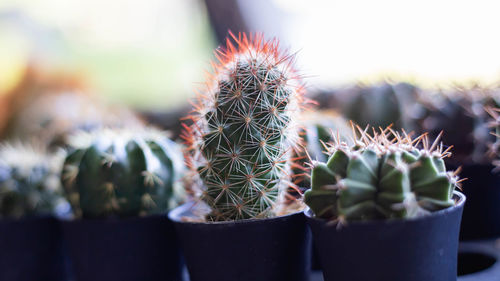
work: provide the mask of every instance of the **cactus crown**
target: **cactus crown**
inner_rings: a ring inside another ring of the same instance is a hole
[[[66,158],[62,179],[65,190],[76,215],[90,218],[110,216],[126,217],[160,213],[174,207],[175,199],[174,189],[183,170],[183,164],[182,153],[179,147],[162,133],[153,129],[139,129],[134,131],[122,129],[104,129],[95,131],[91,133],[80,132],[70,137],[69,143],[71,151]]]
[[[457,172],[447,172],[442,158],[450,156],[450,148],[444,149],[442,143],[438,144],[439,138],[432,145],[425,134],[413,139],[408,134],[395,132],[391,128],[381,129],[370,134],[366,130],[356,127],[360,137],[353,140],[353,146],[337,140],[332,143],[329,149],[331,155],[327,163],[315,163],[312,172],[312,189],[305,193],[305,202],[310,207],[317,217],[329,219],[352,220],[365,220],[399,218],[410,218],[419,216],[429,212],[449,207],[454,204],[452,197],[454,189],[459,183]]]
[[[292,67],[294,57],[280,52],[278,40],[265,41],[262,35],[249,35],[241,34],[237,37],[232,34],[232,38],[236,43],[235,47],[228,38],[226,50],[217,49],[215,54],[219,62],[214,64],[214,74],[209,76],[204,94],[198,96],[195,113],[189,117],[193,122],[193,126],[187,127],[184,135],[190,151],[188,161],[200,179],[196,193],[212,210],[206,220],[222,221],[266,217],[273,215],[272,208],[283,195],[290,181],[289,172],[292,150],[296,145],[298,138],[297,128],[295,120],[303,102],[303,90],[299,76]]]
[[[26,216],[43,215],[53,215],[64,216],[70,214],[70,206],[63,196],[59,179],[61,166],[64,159],[64,151],[58,151],[52,154],[49,154],[35,146],[17,143],[19,144],[3,144],[0,148],[0,217],[6,217],[17,218]]]

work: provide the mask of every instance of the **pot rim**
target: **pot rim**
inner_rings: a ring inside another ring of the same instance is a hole
[[[452,212],[459,208],[463,208],[466,201],[466,196],[462,193],[456,190],[453,193],[453,196],[456,200],[455,205],[438,211],[432,212],[428,215],[423,216],[415,218],[403,219],[389,219],[381,220],[359,221],[355,221],[347,222],[345,226],[353,225],[360,226],[387,225],[391,225],[402,224],[408,222],[414,222],[419,221],[426,220],[430,218],[441,216]],[[309,207],[303,212],[307,219],[312,220],[326,224],[331,221],[324,219],[316,218]],[[338,224],[335,222],[330,225],[335,226]]]
[[[255,218],[238,220],[224,221],[192,221],[182,220],[188,216],[184,215],[197,207],[198,202],[194,201],[189,201],[171,210],[168,214],[168,218],[175,223],[178,223],[190,225],[222,225],[245,224],[253,224],[269,222],[280,220],[286,218],[303,214],[303,210],[290,213],[283,215],[267,218]]]

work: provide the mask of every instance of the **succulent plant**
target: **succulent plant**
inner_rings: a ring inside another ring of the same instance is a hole
[[[65,161],[62,180],[67,197],[72,205],[76,216],[82,216],[86,218],[97,218],[113,216],[120,217],[140,216],[164,212],[175,206],[176,194],[176,187],[184,169],[184,163],[181,150],[177,144],[167,138],[164,133],[151,128],[137,128],[136,130],[116,129],[103,129],[94,131],[90,133],[81,132],[71,136],[69,141],[70,151]]]
[[[303,88],[300,81],[300,77],[293,68],[293,56],[282,53],[277,40],[267,41],[260,35],[249,35],[241,34],[237,37],[232,36],[236,46],[228,39],[226,50],[216,50],[218,63],[214,64],[215,72],[208,80],[206,92],[199,97],[195,113],[190,117],[193,122],[193,126],[187,127],[184,135],[190,151],[190,164],[201,178],[196,193],[210,208],[211,212],[206,216],[206,220],[221,221],[268,217],[273,215],[273,208],[285,194],[290,181],[290,165],[292,157],[292,150],[296,145],[299,137],[296,122],[303,100]]]
[[[400,134],[388,128],[370,134],[357,127],[361,137],[354,139],[352,146],[336,139],[330,148],[331,155],[327,163],[315,163],[312,173],[312,188],[305,193],[304,200],[318,218],[345,220],[349,221],[400,218],[413,218],[434,211],[449,207],[454,204],[452,197],[455,186],[460,182],[455,172],[447,172],[443,158],[450,155],[449,149],[444,150],[442,144],[438,144],[438,138],[431,146],[426,135],[413,139],[405,133]]]
[[[334,133],[341,141],[349,142],[352,138],[352,133],[347,121],[340,115],[336,112],[331,110],[308,111],[301,115],[299,122],[301,137],[302,135],[304,149],[297,151],[296,160],[293,165],[294,183],[300,187],[309,188],[310,186],[309,173],[310,175],[309,167],[305,164],[312,160],[322,162],[326,162],[328,158],[328,154],[326,150],[326,144],[332,142]]]
[[[486,107],[485,110],[489,114],[491,118],[489,122],[489,127],[494,129],[489,133],[495,137],[495,141],[490,144],[489,151],[489,156],[492,160],[492,164],[497,167],[495,169],[496,171],[500,170],[500,108],[496,107]]]
[[[392,124],[394,128],[404,128],[409,130],[413,130],[412,123],[415,114],[419,114],[418,106],[415,102],[418,96],[418,89],[414,86],[408,83],[399,83],[395,84],[383,82],[385,83],[373,85],[368,85],[360,84],[356,86],[336,89],[332,91],[323,91],[314,98],[319,101],[320,108],[337,110],[343,114],[346,118],[362,126],[370,124],[376,127],[385,127]]]
[[[41,216],[45,215],[66,216],[70,214],[70,206],[64,197],[59,179],[61,167],[64,160],[64,151],[59,151],[56,153],[50,154],[34,145],[23,144],[19,143],[13,144],[5,143],[0,146],[0,217],[17,218],[32,216]]]
[[[419,102],[422,106],[424,113],[422,117],[415,120],[417,130],[421,132],[428,132],[430,137],[436,137],[442,130],[446,131],[446,135],[443,136],[443,142],[454,144],[454,154],[451,160],[457,163],[478,163],[485,164],[491,161],[490,155],[488,152],[488,148],[494,140],[494,136],[489,134],[489,116],[485,109],[487,107],[496,107],[500,106],[500,91],[492,87],[484,87],[477,85],[471,86],[456,86],[449,90],[429,91],[424,92],[420,95]]]

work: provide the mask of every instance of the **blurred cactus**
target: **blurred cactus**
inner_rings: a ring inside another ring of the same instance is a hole
[[[15,218],[30,216],[51,215],[62,216],[66,216],[70,214],[70,206],[63,196],[61,185],[59,180],[61,167],[64,160],[64,152],[60,150],[53,154],[49,154],[42,150],[32,145],[20,144],[4,144],[0,145],[0,217]]]
[[[357,220],[368,220],[398,218],[410,218],[420,216],[429,212],[447,208],[454,204],[452,197],[454,188],[459,182],[455,172],[447,172],[442,158],[450,156],[449,150],[443,150],[442,144],[438,144],[438,138],[431,146],[426,136],[421,136],[414,139],[403,133],[402,135],[389,129],[381,130],[370,135],[358,127],[361,136],[353,141],[354,145],[349,145],[336,139],[330,148],[331,155],[327,163],[316,163],[312,171],[312,188],[305,193],[304,200],[318,218],[337,219],[350,221]],[[422,148],[416,147],[421,143]]]
[[[495,141],[490,145],[489,150],[489,156],[491,157],[493,165],[497,167],[495,169],[496,171],[500,170],[500,108],[496,107],[486,107],[485,109],[491,117],[489,124],[489,127],[493,129],[490,133],[495,137]]]
[[[346,118],[362,126],[370,124],[376,127],[385,127],[392,124],[394,128],[412,130],[412,119],[419,114],[419,105],[415,103],[418,97],[418,89],[413,85],[406,83],[399,83],[395,84],[383,83],[382,84],[369,86],[367,85],[361,85],[319,93],[315,98],[319,103],[321,108],[335,109],[342,113]]]
[[[459,87],[457,86],[450,90],[442,90],[435,92],[427,92],[420,96],[419,102],[424,110],[423,118],[415,120],[416,126],[420,132],[428,132],[431,138],[435,138],[443,129],[446,133],[443,137],[443,141],[447,143],[453,143],[454,147],[454,155],[451,162],[462,163],[478,163],[485,164],[491,161],[488,152],[488,148],[495,139],[490,133],[489,124],[489,116],[484,107],[498,107],[500,104],[500,91],[494,88],[475,85],[471,87]]]
[[[298,151],[296,157],[297,161],[293,164],[294,183],[301,187],[310,188],[309,169],[306,164],[311,160],[322,162],[326,162],[328,158],[328,154],[325,149],[325,145],[333,141],[333,133],[343,141],[348,142],[352,140],[352,133],[351,128],[346,120],[336,112],[331,110],[321,110],[303,113],[299,121],[300,133],[304,142],[305,149]]]
[[[21,83],[11,92],[1,99],[8,109],[5,115],[4,127],[1,133],[2,137],[13,140],[31,139],[34,135],[40,143],[46,143],[52,148],[65,144],[64,140],[67,135],[80,129],[89,130],[105,126],[110,127],[139,124],[141,122],[130,110],[123,108],[111,108],[92,95],[82,78],[74,73],[54,73],[29,66]]]
[[[215,67],[215,72],[207,82],[207,90],[199,99],[195,113],[191,118],[195,124],[187,128],[185,137],[191,152],[190,162],[201,178],[197,194],[211,209],[208,220],[221,221],[268,217],[274,215],[273,208],[285,194],[290,181],[290,169],[292,149],[296,146],[298,139],[298,129],[295,121],[299,114],[303,91],[298,75],[292,67],[293,56],[281,53],[277,41],[265,41],[261,35],[247,37],[241,34],[237,39],[234,35],[235,47],[228,38],[226,50],[217,50],[216,55],[219,61]]]
[[[64,164],[62,179],[66,194],[73,208],[76,215],[88,218],[95,218],[111,216],[125,217],[145,215],[164,212],[176,206],[176,186],[184,170],[184,163],[181,151],[177,144],[170,140],[162,133],[153,129],[138,128],[137,130],[113,129],[103,129],[89,133],[81,132],[72,136],[69,141],[70,151]]]

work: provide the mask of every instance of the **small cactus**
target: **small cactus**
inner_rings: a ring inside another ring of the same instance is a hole
[[[68,203],[64,198],[59,179],[61,166],[64,159],[64,152],[60,151],[50,154],[34,145],[20,144],[7,144],[5,143],[0,146],[0,217],[16,218],[45,215],[66,216],[70,214],[70,207]]]
[[[206,220],[221,221],[268,217],[273,215],[273,208],[286,191],[290,181],[290,167],[292,150],[296,145],[299,137],[296,122],[302,102],[303,89],[298,75],[292,67],[294,57],[280,52],[277,40],[267,41],[260,35],[241,35],[233,37],[237,44],[234,46],[228,38],[226,50],[217,49],[216,54],[219,62],[214,64],[215,72],[208,80],[206,92],[199,97],[196,112],[191,117],[194,124],[188,128],[184,136],[190,149],[190,163],[201,179],[197,192],[199,197],[212,209]]]
[[[352,138],[351,130],[347,121],[335,111],[330,110],[309,111],[302,115],[299,121],[300,133],[304,143],[304,149],[297,152],[297,161],[293,164],[294,183],[301,187],[310,188],[309,170],[306,164],[310,159],[321,162],[326,162],[328,158],[328,154],[325,145],[333,141],[333,133],[342,141],[349,142]]]
[[[326,163],[316,163],[312,171],[312,188],[305,193],[304,200],[318,218],[337,219],[350,221],[357,220],[368,220],[398,218],[410,218],[452,206],[454,202],[452,196],[455,187],[459,182],[455,172],[447,172],[442,158],[450,156],[449,148],[443,151],[443,146],[438,144],[438,139],[430,146],[426,135],[413,139],[405,133],[400,134],[388,128],[379,132],[374,131],[371,135],[357,127],[361,136],[353,140],[353,146],[337,140],[330,147],[331,156]],[[417,148],[421,142],[423,148]]]
[[[140,216],[163,212],[175,206],[175,187],[184,169],[182,153],[177,144],[170,140],[162,133],[153,129],[145,129],[141,128],[136,130],[114,129],[102,129],[89,133],[81,132],[71,136],[69,141],[70,151],[65,160],[62,181],[68,198],[73,207],[76,216],[82,216],[86,218],[95,218],[112,216],[123,217]]]

